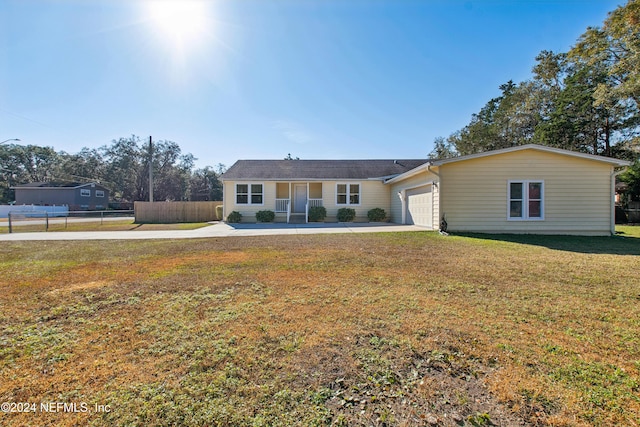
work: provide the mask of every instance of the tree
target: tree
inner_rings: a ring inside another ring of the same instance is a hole
[[[609,13],[602,27],[589,27],[585,33],[581,35],[575,47],[569,52],[569,56],[577,62],[581,62],[593,67],[602,68],[604,77],[598,82],[593,94],[595,106],[615,112],[616,128],[623,134],[622,138],[627,140],[638,134],[640,123],[640,37],[638,29],[640,25],[640,0],[630,0],[625,6],[621,6]]]
[[[69,154],[63,151],[59,153],[60,163],[56,176],[57,179],[67,179],[72,181],[76,180],[81,181],[93,181],[100,182],[104,180],[104,160],[98,150],[94,149],[90,149],[85,147],[78,154]]]
[[[609,14],[602,28],[589,28],[579,39],[575,47],[568,53],[540,52],[533,68],[533,79],[516,84],[510,81],[500,87],[501,95],[490,100],[477,114],[473,114],[469,124],[449,137],[459,154],[469,154],[533,142],[586,153],[635,159],[639,150],[640,118],[639,106],[640,95],[640,0],[631,0],[624,6],[618,8]]]
[[[33,145],[21,146],[16,145],[13,150],[13,154],[17,159],[19,165],[17,169],[17,173],[19,181],[24,182],[46,182],[54,179],[56,170],[59,163],[59,156],[52,147],[42,147]]]
[[[58,174],[58,169],[60,161],[60,157],[56,151],[50,147],[43,147],[32,145],[23,146],[21,145],[4,145],[0,147],[0,198],[3,203],[7,203],[13,201],[13,195],[10,189],[11,186],[33,182],[46,182],[54,180]]]
[[[640,200],[640,160],[637,161],[623,173],[620,176],[620,181],[627,183],[627,188],[625,191],[625,199],[628,201],[636,201]]]
[[[110,146],[103,146],[99,150],[105,163],[105,175],[109,182],[108,186],[111,192],[112,198],[116,201],[122,201],[129,202],[137,200],[144,200],[144,196],[148,194],[143,187],[144,183],[142,174],[145,172],[143,164],[144,160],[144,152],[139,145],[140,141],[139,137],[133,135],[128,138],[121,138],[117,140],[113,140]]]
[[[593,154],[611,155],[611,148],[612,136],[616,128],[615,111],[608,109],[601,105],[597,107],[594,102],[594,91],[599,81],[603,79],[603,72],[595,68],[581,64],[574,64],[562,82],[562,86],[550,103],[552,108],[536,129],[536,142],[565,149]]]
[[[459,155],[454,146],[452,142],[441,137],[436,137],[434,141],[434,146],[433,150],[429,154],[429,159],[442,159],[456,157]]]
[[[122,138],[112,141],[112,145],[102,147],[101,151],[105,162],[105,175],[111,184],[109,186],[116,201],[143,201],[149,199],[149,164],[153,164],[154,188],[154,200],[188,200],[191,173],[195,159],[191,154],[182,155],[179,145],[172,141],[161,140],[154,142],[152,156],[150,156],[148,143],[141,141],[139,137],[133,135],[129,138]]]
[[[164,141],[162,140],[154,143],[153,154],[154,180],[154,200],[161,200],[169,201],[182,200],[187,200],[189,189],[189,182],[191,171],[194,165],[195,158],[192,154],[182,155],[181,150],[177,143],[170,141]],[[148,161],[144,166],[146,173],[143,180],[148,189]]]
[[[473,114],[470,123],[458,132],[451,135],[449,139],[458,153],[464,155],[521,145],[532,142],[536,125],[540,122],[539,107],[535,95],[536,85],[531,82],[524,82],[518,85],[510,81],[500,86],[501,95],[488,101],[478,114]]]
[[[226,169],[225,165],[217,164],[215,169],[208,167],[194,171],[195,157],[191,154],[183,154],[178,144],[172,141],[162,140],[154,142],[153,153],[150,152],[148,143],[133,135],[127,138],[121,138],[97,149],[83,148],[78,154],[58,153],[50,147],[7,145],[0,146],[0,202],[7,203],[13,200],[10,186],[32,182],[73,181],[99,181],[109,189],[113,200],[117,202],[130,202],[149,199],[149,165],[153,164],[154,178],[154,200],[222,200],[222,186],[218,178]]]
[[[222,200],[222,184],[218,177],[221,175],[210,167],[206,167],[201,169],[196,169],[191,175],[189,185],[190,191],[190,195],[189,199],[193,201],[211,201]]]

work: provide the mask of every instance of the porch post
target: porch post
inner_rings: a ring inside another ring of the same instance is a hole
[[[305,223],[308,223],[308,219],[309,203],[309,199],[310,199],[309,195],[310,186],[309,182],[307,182],[306,195],[306,199],[305,218]]]
[[[292,192],[292,184],[290,180],[289,182],[288,201],[288,212],[290,213],[292,210],[293,199]],[[289,222],[289,215],[288,213],[287,222],[288,224]]]

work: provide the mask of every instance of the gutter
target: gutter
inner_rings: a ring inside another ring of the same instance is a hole
[[[428,171],[432,164],[430,161],[415,168],[401,174],[394,176],[389,179],[384,181],[385,184],[391,184],[400,180],[406,179],[419,173],[420,173],[426,169]]]

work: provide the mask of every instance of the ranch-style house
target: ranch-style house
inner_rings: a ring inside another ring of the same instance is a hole
[[[581,153],[539,145],[531,144],[470,155],[438,160],[417,159],[361,160],[239,160],[222,175],[224,200],[224,217],[234,210],[242,214],[243,221],[255,222],[255,212],[269,210],[276,212],[276,222],[307,222],[309,207],[324,206],[327,212],[326,221],[335,221],[338,209],[346,207],[356,210],[356,221],[367,221],[367,211],[373,208],[383,208],[392,223],[419,225],[436,231],[444,218],[451,232],[606,235],[615,233],[614,212],[615,177],[629,162],[612,158]]]

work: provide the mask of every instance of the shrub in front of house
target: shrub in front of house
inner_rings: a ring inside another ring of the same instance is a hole
[[[327,214],[326,208],[322,206],[314,206],[310,208],[309,209],[308,215],[309,217],[309,221],[314,222],[318,222],[322,221],[326,218]]]
[[[239,212],[235,211],[232,211],[227,217],[227,222],[230,223],[237,223],[241,222],[242,216]]]
[[[337,214],[337,218],[339,222],[352,222],[355,218],[356,214],[355,209],[349,208],[343,208],[339,209]]]
[[[273,211],[269,210],[263,210],[256,212],[256,220],[263,223],[268,222],[273,222],[275,218],[275,214]]]
[[[368,218],[370,222],[381,222],[385,221],[387,217],[385,212],[384,209],[378,208],[374,208],[370,210],[369,210],[367,214]]]

